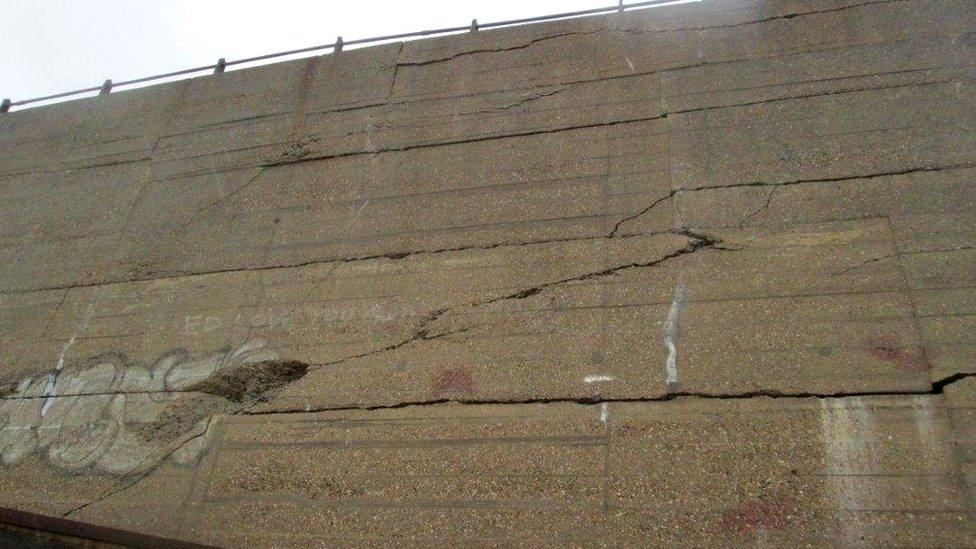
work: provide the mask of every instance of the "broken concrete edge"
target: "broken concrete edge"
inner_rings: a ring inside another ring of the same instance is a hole
[[[128,547],[156,547],[177,549],[204,548],[210,546],[130,531],[57,517],[32,513],[22,510],[0,507],[0,527],[9,526],[30,533],[63,536],[70,545],[89,545],[92,541]],[[50,540],[56,547],[61,545]]]
[[[725,189],[747,187],[764,187],[775,188],[806,184],[834,183],[855,180],[974,168],[976,165],[968,162],[934,166],[917,166],[883,172],[814,179],[800,179],[777,182],[756,181],[731,185],[707,186],[674,189],[642,209],[616,222],[608,234],[562,239],[545,239],[523,242],[498,242],[482,245],[435,249],[418,249],[350,257],[325,257],[299,262],[271,265],[261,265],[229,269],[215,269],[204,271],[182,272],[154,272],[135,277],[39,287],[6,289],[0,290],[0,295],[29,293],[41,291],[76,289],[168,278],[176,278],[235,272],[286,269],[326,263],[344,263],[377,259],[401,259],[415,255],[530,245],[564,241],[653,235],[666,233],[685,234],[695,228],[656,232],[626,233],[621,230],[623,225],[647,214],[659,205],[686,193],[720,191]],[[302,157],[287,164],[326,159]],[[283,164],[272,164],[261,168],[270,168]],[[711,229],[717,227],[703,227],[700,229]],[[401,150],[406,150],[415,147],[406,147]],[[356,154],[377,154],[373,152]],[[543,133],[562,130],[550,130]],[[424,146],[442,146],[438,144]]]

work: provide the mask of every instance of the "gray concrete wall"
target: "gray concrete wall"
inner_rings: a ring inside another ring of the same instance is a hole
[[[714,1],[377,46],[0,115],[0,492],[9,506],[173,537],[223,545],[346,544],[775,544],[970,544],[974,538],[974,327],[976,268],[976,8],[970,0]]]

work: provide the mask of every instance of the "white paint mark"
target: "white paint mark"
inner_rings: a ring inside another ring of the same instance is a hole
[[[348,230],[349,228],[357,222],[364,210],[366,208],[370,201],[368,198],[360,207],[355,214],[352,219],[348,222],[344,228],[344,231]]]
[[[50,406],[53,401],[50,397],[54,390],[59,373],[63,369],[66,355],[69,350],[74,344],[76,340],[76,334],[74,334],[62,348],[54,371],[48,374],[46,384],[44,390],[44,394],[48,397],[45,402],[41,410],[41,416],[46,415]]]
[[[610,375],[588,375],[583,378],[583,382],[590,384],[600,382],[610,382],[614,380],[614,377]]]
[[[940,442],[940,426],[935,414],[936,410],[930,397],[926,395],[916,395],[914,399],[914,404],[913,408],[915,425],[921,446],[921,451],[924,458],[923,463],[931,464],[938,463],[944,459],[944,447]]]
[[[600,420],[602,423],[606,424],[609,418],[609,408],[607,402],[601,403]]]
[[[835,510],[842,546],[853,546],[859,543],[864,533],[865,525],[856,510],[871,507],[871,502],[879,499],[874,489],[878,484],[860,481],[861,475],[878,473],[880,466],[877,457],[877,450],[874,446],[877,436],[875,421],[870,409],[859,396],[846,399],[821,399],[821,420],[828,490]]]
[[[49,374],[44,391],[46,398],[41,411],[41,417],[47,414],[53,402],[52,396],[59,375],[64,366],[67,353],[74,344],[77,337],[77,333],[86,330],[94,314],[94,313],[100,294],[96,293],[88,305],[85,315],[72,335],[66,344],[62,347],[55,370]],[[96,288],[95,292],[100,292]]]
[[[665,366],[666,378],[666,383],[668,391],[672,391],[677,388],[678,378],[676,359],[677,350],[676,344],[680,338],[680,331],[679,318],[685,302],[687,293],[683,284],[679,283],[675,296],[670,307],[667,319],[664,326],[664,344],[668,350],[668,354]]]
[[[636,72],[635,67],[632,62],[629,58],[625,56],[625,60],[632,74]]]
[[[374,127],[372,116],[367,117],[367,125],[365,135],[365,149],[367,152],[374,153],[376,152],[376,148],[374,142],[373,144],[372,135]],[[375,160],[376,156],[372,156],[372,160]]]

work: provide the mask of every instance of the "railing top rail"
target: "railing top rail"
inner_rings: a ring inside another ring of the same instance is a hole
[[[215,64],[190,68],[117,82],[107,80],[101,85],[33,98],[14,101],[5,98],[0,106],[0,112],[6,112],[12,107],[19,106],[95,92],[109,93],[115,88],[208,71],[221,72],[227,67],[304,53],[331,49],[336,52],[341,51],[343,46],[371,44],[410,38],[415,38],[502,27],[622,11],[674,3],[680,0],[647,0],[639,2],[628,3],[618,0],[617,5],[539,16],[486,23],[479,23],[474,19],[470,25],[426,30],[343,41],[341,36],[333,43],[319,45],[228,61],[221,59]]]

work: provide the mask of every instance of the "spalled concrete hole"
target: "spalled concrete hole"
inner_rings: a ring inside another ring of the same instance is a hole
[[[187,390],[222,397],[231,402],[245,405],[267,401],[278,390],[304,377],[308,369],[308,365],[299,361],[287,360],[271,360],[259,362],[239,364],[219,371],[210,377],[187,388]]]

